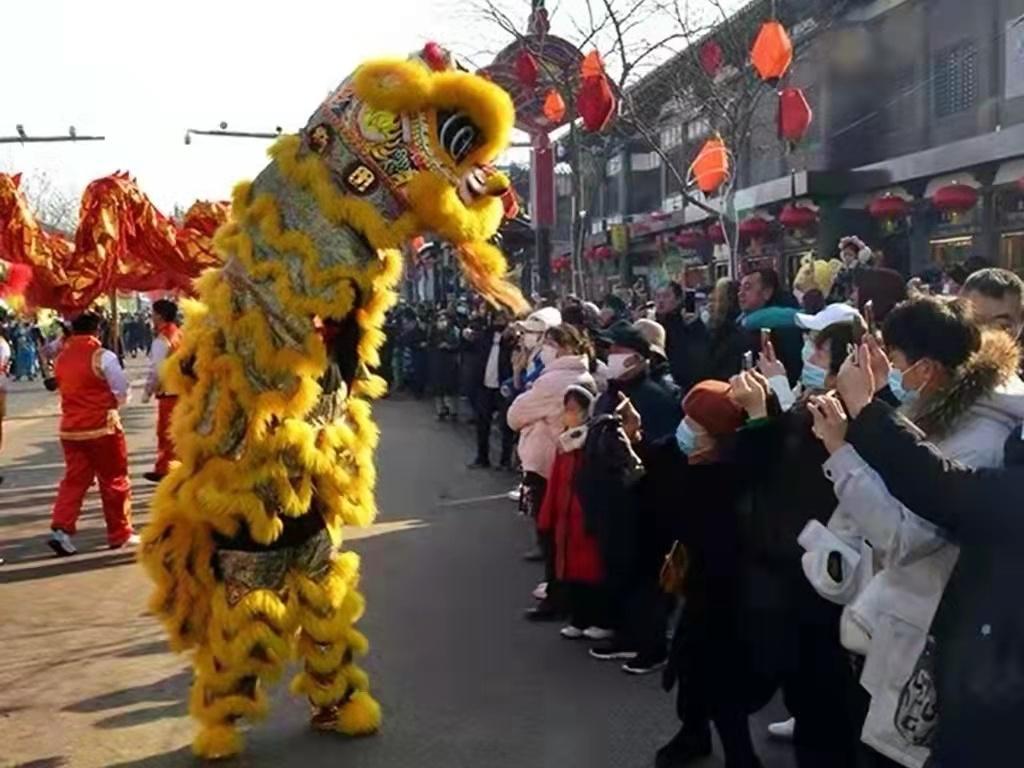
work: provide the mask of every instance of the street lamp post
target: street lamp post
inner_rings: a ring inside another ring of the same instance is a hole
[[[225,122],[221,122],[219,128],[206,130],[190,128],[186,130],[184,141],[186,145],[190,145],[192,136],[227,137],[228,138],[245,138],[274,139],[281,136],[283,129],[279,126],[275,127],[275,132],[254,132],[248,131],[228,130],[228,124]]]
[[[22,124],[16,124],[16,136],[0,136],[0,144],[21,143],[19,144],[95,141],[105,141],[105,136],[79,135],[73,125],[69,127],[68,133],[64,135],[40,136],[29,136]]]

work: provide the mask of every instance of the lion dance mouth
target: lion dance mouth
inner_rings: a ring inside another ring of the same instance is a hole
[[[339,551],[344,525],[368,525],[374,518],[376,428],[369,403],[384,392],[385,383],[375,375],[385,313],[393,304],[401,266],[400,246],[419,233],[432,232],[454,243],[468,279],[487,298],[520,311],[525,302],[506,280],[503,254],[487,242],[497,231],[507,206],[508,179],[490,165],[507,144],[514,116],[508,95],[487,80],[460,70],[447,52],[432,43],[408,60],[373,61],[360,66],[316,111],[300,135],[281,138],[271,150],[272,163],[252,182],[236,187],[230,218],[214,239],[224,265],[197,280],[198,300],[187,304],[183,346],[166,362],[163,373],[178,398],[172,429],[179,462],[158,487],[139,557],[156,586],[149,605],[164,623],[174,650],[191,650],[195,676],[189,708],[199,727],[192,747],[202,758],[228,757],[241,749],[238,721],[267,714],[267,686],[293,657],[303,664],[291,687],[311,702],[314,727],[355,735],[376,731],[382,715],[357,660],[368,651],[368,640],[354,627],[364,611],[357,555]]]

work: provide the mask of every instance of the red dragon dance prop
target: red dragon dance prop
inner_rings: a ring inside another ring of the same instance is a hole
[[[191,281],[205,269],[220,264],[212,246],[213,234],[228,215],[227,203],[195,202],[179,225],[156,208],[126,173],[118,173],[93,181],[83,193],[80,210],[80,222],[72,243],[61,233],[50,231],[37,221],[20,190],[20,175],[0,174],[0,258],[31,267],[33,278],[25,297],[30,305],[72,312],[89,306],[96,298],[112,290],[139,291],[166,289],[191,290]]]

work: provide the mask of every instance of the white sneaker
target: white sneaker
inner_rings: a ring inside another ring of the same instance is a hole
[[[111,545],[110,549],[121,549],[121,548],[137,546],[141,543],[141,537],[137,533],[133,533],[123,542],[117,545]]]
[[[77,549],[72,542],[70,537],[66,532],[59,530],[53,530],[47,542],[51,549],[60,557],[73,555],[77,553]]]
[[[521,492],[519,488],[517,488],[512,490],[507,493],[507,498],[511,501],[518,503],[521,498]]]
[[[775,738],[785,740],[792,740],[794,736],[795,726],[795,718],[789,718],[788,720],[772,723],[768,725],[768,734]]]
[[[590,626],[583,631],[584,636],[589,640],[600,641],[610,640],[614,635],[614,631],[612,630],[594,626]]]
[[[560,630],[560,634],[564,638],[573,640],[583,638],[585,633],[584,630],[572,625],[567,625]]]
[[[540,582],[535,588],[532,593],[533,597],[538,600],[542,600],[546,599],[547,595],[548,582]]]

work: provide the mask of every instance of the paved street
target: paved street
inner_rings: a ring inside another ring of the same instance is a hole
[[[353,547],[363,555],[368,612],[361,626],[372,642],[367,667],[387,720],[379,736],[357,742],[309,731],[306,707],[278,686],[272,718],[251,728],[246,756],[232,764],[249,766],[346,765],[373,768],[541,767],[642,768],[653,764],[653,750],[676,729],[671,698],[660,691],[658,675],[636,680],[586,657],[585,647],[560,639],[554,625],[533,626],[519,619],[539,570],[518,560],[530,539],[509,501],[474,501],[509,489],[510,476],[464,470],[470,451],[470,429],[436,424],[426,404],[391,400],[376,406],[384,436],[379,454],[381,518],[372,529],[348,534]],[[159,626],[143,612],[149,586],[130,554],[105,551],[97,496],[90,497],[78,541],[82,555],[58,561],[44,545],[49,508],[62,466],[55,434],[55,400],[37,383],[16,385],[10,399],[0,492],[0,554],[8,560],[0,573],[0,766],[145,766],[155,768],[194,764],[188,749],[191,727],[184,710],[189,677],[185,660],[168,653]],[[145,521],[152,490],[141,477],[153,459],[153,407],[137,404],[126,411],[137,519]],[[762,751],[769,768],[789,768],[789,747],[768,745]],[[759,740],[767,715],[754,725]]]

